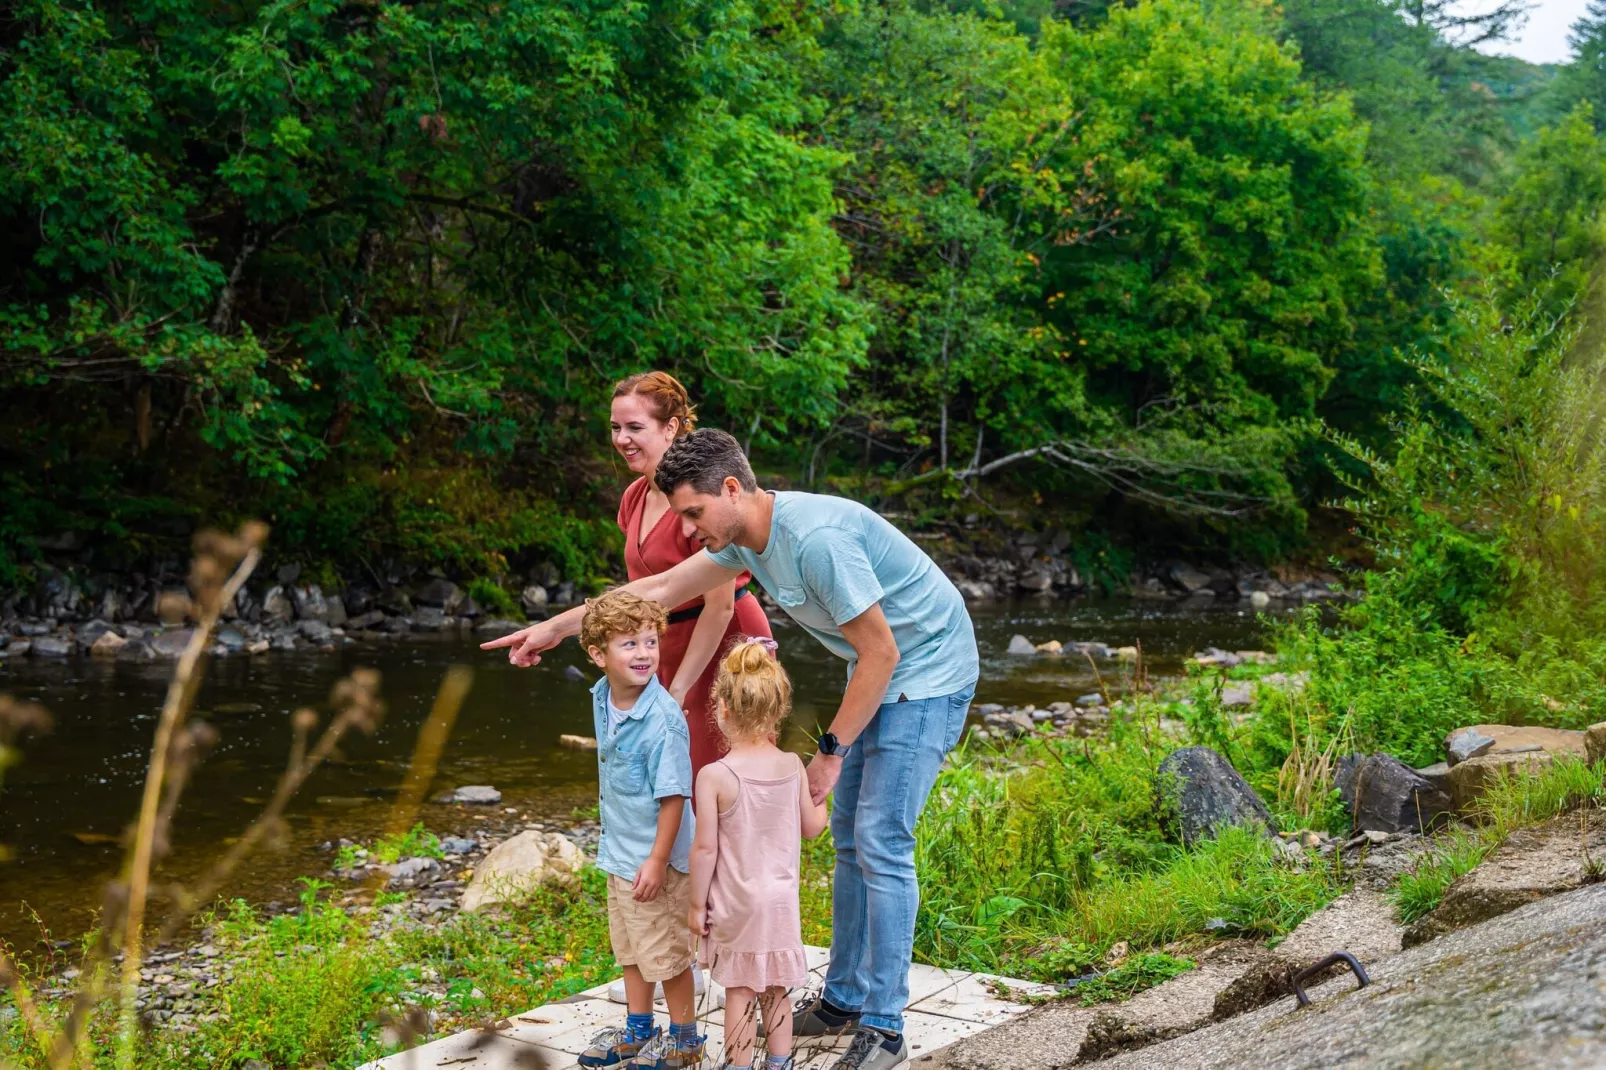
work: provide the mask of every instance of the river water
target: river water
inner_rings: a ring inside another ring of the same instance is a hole
[[[474,681],[432,784],[432,799],[464,784],[490,784],[504,792],[498,818],[559,819],[596,801],[595,755],[559,747],[559,734],[593,732],[587,690],[596,673],[570,642],[533,670],[516,669],[465,640],[417,641],[391,645],[354,644],[334,653],[277,652],[210,663],[195,709],[218,728],[222,740],[194,776],[179,812],[173,852],[156,880],[191,880],[259,813],[285,764],[289,740],[288,714],[305,705],[324,710],[331,684],[358,666],[379,669],[389,713],[375,737],[350,737],[338,759],[321,769],[290,808],[288,843],[253,858],[224,893],[264,901],[291,898],[295,876],[325,874],[330,860],[317,846],[331,839],[372,837],[383,825],[444,671],[455,663],[473,667]],[[54,938],[75,937],[93,924],[101,888],[118,870],[121,836],[134,814],[171,665],[108,663],[85,658],[60,662],[26,659],[0,663],[0,691],[46,704],[56,719],[53,733],[24,743],[23,763],[7,771],[0,797],[0,843],[13,849],[11,862],[0,862],[0,937],[22,952],[37,946],[45,930]],[[1264,642],[1265,623],[1241,606],[1188,607],[1161,603],[1037,600],[973,608],[983,663],[977,702],[1044,704],[1083,693],[1095,680],[1086,659],[1013,657],[1004,652],[1011,635],[1141,646],[1151,676],[1180,675],[1183,658],[1206,645],[1247,650]],[[796,707],[785,741],[802,751],[835,709],[844,680],[843,665],[795,626],[780,626],[776,636],[795,683]],[[431,802],[420,816],[438,834],[469,831],[486,817],[470,808]],[[565,679],[568,664],[585,670],[586,684]],[[1114,663],[1101,664],[1109,679],[1118,675]]]

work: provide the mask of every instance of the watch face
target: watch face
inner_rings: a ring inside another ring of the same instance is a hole
[[[828,732],[821,736],[819,742],[819,748],[820,752],[828,756],[836,754],[838,746],[837,740],[834,734]]]

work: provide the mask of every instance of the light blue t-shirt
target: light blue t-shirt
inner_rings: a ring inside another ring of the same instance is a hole
[[[879,601],[901,654],[883,702],[948,696],[976,683],[980,666],[972,623],[960,593],[932,560],[903,533],[868,507],[841,497],[794,492],[774,492],[772,528],[763,554],[732,544],[709,556],[722,566],[749,571],[784,611],[834,653],[847,660],[850,679],[857,656],[840,629]]]
[[[683,797],[683,817],[668,863],[678,872],[689,873],[689,854],[693,836],[692,773],[687,722],[678,704],[656,678],[651,680],[615,730],[609,731],[610,687],[605,676],[592,688],[596,737],[599,742],[599,805],[602,830],[598,848],[598,869],[632,882],[641,864],[649,857],[656,839],[660,799]]]

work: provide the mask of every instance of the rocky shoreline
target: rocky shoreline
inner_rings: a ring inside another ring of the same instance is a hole
[[[576,600],[576,585],[546,568],[524,577],[516,598],[500,586],[491,590],[502,610],[482,605],[468,589],[443,576],[393,569],[381,577],[340,581],[337,589],[307,579],[293,563],[244,588],[225,611],[210,653],[219,657],[294,650],[330,650],[354,642],[387,642],[505,634]],[[184,623],[190,599],[177,561],[170,561],[145,573],[118,576],[42,565],[30,586],[0,593],[0,662],[25,656],[56,660],[86,655],[135,663],[177,658],[192,637]],[[1264,570],[1238,571],[1173,562],[1133,577],[1129,596],[1199,605],[1243,601],[1256,610],[1351,598],[1335,574],[1278,577]],[[981,602],[1012,597],[1074,597],[1090,591],[1057,539],[1041,546],[1022,537],[1011,556],[950,556],[943,566],[968,601]],[[525,619],[509,614],[515,603]],[[469,584],[484,594],[484,584]]]

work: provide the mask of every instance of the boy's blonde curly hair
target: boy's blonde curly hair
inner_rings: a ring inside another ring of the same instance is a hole
[[[714,687],[714,695],[724,714],[718,721],[721,730],[730,739],[761,738],[774,731],[790,711],[792,687],[788,674],[764,643],[753,638],[734,645],[722,662]]]
[[[579,638],[582,649],[605,649],[610,639],[619,635],[632,635],[651,625],[661,636],[667,626],[667,613],[659,603],[641,597],[622,588],[615,588],[586,601],[586,612],[582,620]]]

